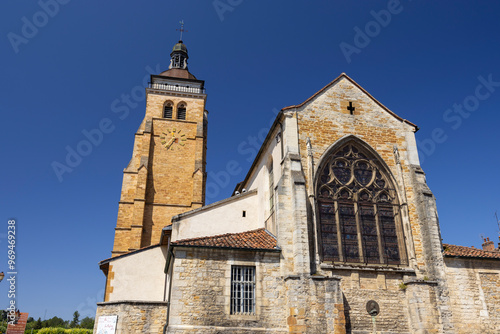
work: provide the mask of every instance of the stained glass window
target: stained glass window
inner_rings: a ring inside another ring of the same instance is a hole
[[[399,217],[399,206],[395,187],[379,162],[373,155],[353,142],[351,142],[339,148],[324,161],[318,170],[317,195],[319,226],[319,232],[321,240],[321,249],[323,261],[383,264],[401,264],[400,248],[403,247],[398,237]]]

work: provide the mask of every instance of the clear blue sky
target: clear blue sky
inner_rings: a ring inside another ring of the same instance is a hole
[[[184,40],[189,50],[191,72],[206,82],[209,115],[208,150],[208,182],[213,185],[208,203],[229,196],[236,183],[244,178],[251,162],[250,155],[240,151],[274,119],[274,110],[303,101],[344,71],[395,113],[421,126],[416,138],[425,148],[421,156],[429,185],[437,199],[443,238],[448,243],[480,247],[480,234],[496,239],[497,229],[494,214],[500,205],[498,165],[500,161],[498,124],[500,120],[500,47],[500,3],[496,1],[402,1],[398,4],[386,1],[251,1],[247,0],[193,1],[61,1],[60,7],[46,6],[51,15],[40,13],[43,9],[38,2],[6,0],[0,6],[0,47],[2,63],[0,70],[1,151],[0,232],[0,270],[7,271],[6,239],[7,219],[17,219],[18,306],[36,318],[58,316],[68,320],[77,308],[83,316],[93,316],[104,287],[104,278],[97,263],[111,255],[123,171],[131,157],[134,134],[144,115],[143,89],[139,87],[150,68],[157,72],[168,68],[170,48],[178,41],[178,20],[184,19],[187,31]],[[94,129],[106,118],[112,122],[113,129],[60,181],[52,168],[54,161],[64,163],[68,147],[75,149],[85,137],[82,131]],[[136,96],[128,116],[113,113],[111,104],[123,94]],[[239,174],[231,176],[229,185],[217,184],[212,176],[224,170],[231,159],[241,167]],[[0,308],[8,307],[6,280],[0,284]],[[454,104],[465,104],[467,109],[453,112]],[[481,80],[494,82],[480,89]],[[359,35],[367,30],[369,40]]]

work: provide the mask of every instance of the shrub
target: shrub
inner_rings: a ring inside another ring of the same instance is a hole
[[[73,328],[69,329],[53,327],[48,327],[50,328],[43,328],[38,331],[37,334],[92,334],[92,330],[90,329]]]

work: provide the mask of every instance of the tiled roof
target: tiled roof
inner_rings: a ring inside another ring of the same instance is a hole
[[[240,249],[269,250],[278,250],[276,238],[269,233],[265,228],[264,228],[238,233],[231,233],[213,236],[179,240],[172,242],[172,245],[177,246],[210,247]]]
[[[444,256],[453,257],[479,258],[492,259],[500,259],[500,252],[496,251],[495,252],[489,251],[485,251],[481,249],[474,248],[447,244],[443,244],[444,252]]]

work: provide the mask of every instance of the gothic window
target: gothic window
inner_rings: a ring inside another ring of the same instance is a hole
[[[320,242],[323,261],[382,264],[402,264],[405,260],[402,254],[404,249],[400,224],[398,199],[395,188],[379,162],[373,155],[352,142],[342,146],[327,157],[318,170],[317,197]]]
[[[177,119],[181,120],[185,120],[186,118],[186,105],[184,103],[180,103],[178,106],[177,111]]]
[[[172,118],[173,110],[173,106],[172,102],[166,102],[164,106],[163,117],[166,118]]]
[[[231,266],[231,297],[230,314],[255,314],[255,266]]]

